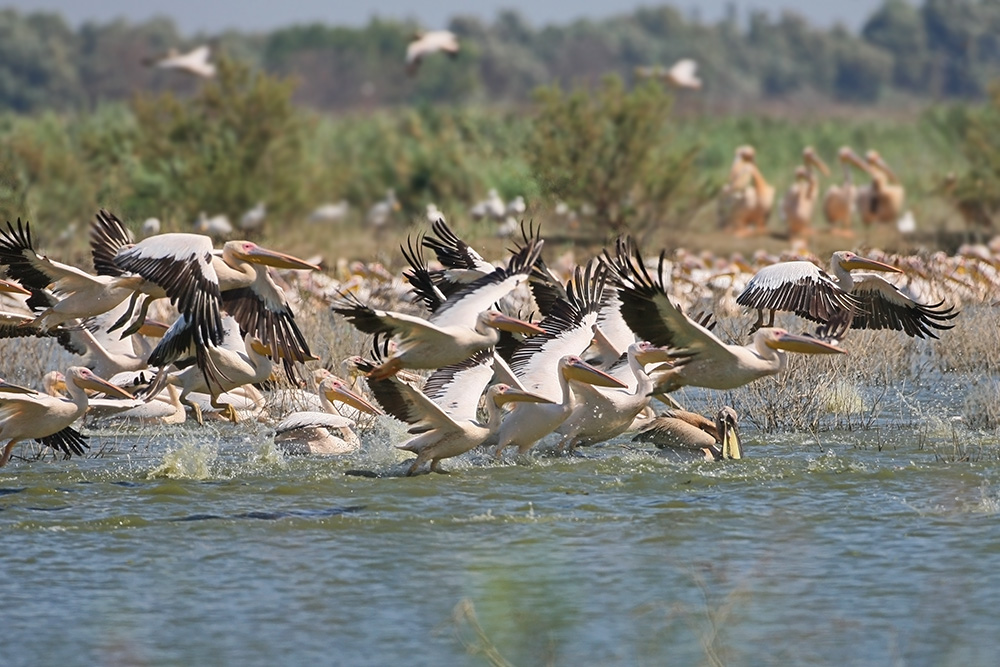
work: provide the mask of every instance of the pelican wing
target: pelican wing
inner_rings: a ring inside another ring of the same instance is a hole
[[[22,338],[26,337],[49,338],[55,338],[62,347],[73,354],[82,355],[88,351],[79,337],[79,332],[59,326],[44,331],[39,326],[30,326],[34,319],[31,315],[6,312],[0,312],[0,339],[7,338]]]
[[[115,259],[118,253],[135,243],[131,235],[117,216],[101,208],[91,225],[90,238],[91,252],[95,270],[98,275],[111,276],[120,276],[125,274],[122,268],[116,264]]]
[[[326,412],[304,411],[290,414],[275,427],[276,435],[301,428],[316,427],[322,427],[334,429],[347,428],[352,428],[356,425],[354,421],[340,415],[331,414]]]
[[[511,368],[527,391],[557,400],[560,392],[556,370],[559,360],[566,355],[579,355],[589,346],[593,336],[593,327],[597,321],[606,275],[603,266],[591,264],[584,270],[577,266],[573,281],[566,288],[567,300],[560,299],[553,303],[551,313],[537,324],[545,333],[529,337],[515,350],[510,363]]]
[[[938,338],[933,330],[946,330],[955,326],[948,321],[959,315],[952,307],[944,307],[943,301],[930,305],[924,305],[917,302],[897,287],[875,273],[854,274],[855,283],[851,293],[860,300],[862,306],[855,314],[851,323],[851,328],[860,329],[890,329],[905,332],[908,336],[923,338],[927,337]]]
[[[750,308],[786,311],[816,322],[825,323],[840,315],[858,310],[861,306],[856,294],[849,293],[840,288],[831,276],[810,261],[792,261],[774,264],[763,268],[752,278],[737,298],[737,303]]]
[[[404,313],[374,309],[360,302],[351,293],[340,294],[344,300],[335,302],[331,308],[333,312],[343,315],[361,332],[371,334],[387,334],[391,336],[399,335],[403,340],[420,339],[434,339],[440,337],[441,342],[445,342],[451,338],[448,333],[428,320]]]
[[[216,345],[222,342],[222,327],[220,309],[220,292],[218,276],[212,264],[212,242],[209,237],[196,234],[180,233],[169,233],[151,237],[119,252],[113,262],[123,270],[137,274],[161,287],[179,312],[191,318],[200,330],[202,340],[209,341]]]
[[[51,435],[35,439],[39,443],[57,450],[63,452],[66,458],[70,458],[73,455],[83,456],[85,450],[90,448],[86,441],[87,438],[71,427],[67,426],[61,430]]]
[[[447,269],[461,269],[478,272],[482,275],[492,273],[495,267],[455,234],[446,223],[442,217],[432,224],[433,235],[424,236],[421,242],[423,247],[433,250],[439,262]]]
[[[447,281],[443,272],[428,270],[422,252],[422,239],[418,236],[416,247],[408,235],[406,247],[401,246],[404,257],[410,265],[410,269],[403,271],[403,276],[410,284],[414,292],[414,301],[422,301],[428,310],[433,313],[439,309],[449,295],[460,289],[461,285]]]
[[[511,259],[507,267],[497,268],[491,273],[478,279],[454,294],[432,315],[431,321],[442,327],[458,325],[471,328],[480,313],[490,308],[499,300],[527,279],[541,250],[542,242],[534,241],[517,251]]]
[[[33,249],[29,224],[18,219],[16,228],[8,221],[7,225],[8,229],[0,234],[0,265],[6,266],[8,276],[19,281],[25,287],[32,290],[41,290],[51,285],[56,293],[81,289],[100,281],[95,277],[75,267],[50,260]]]
[[[382,380],[368,380],[369,387],[376,400],[387,413],[406,423],[411,424],[410,434],[423,433],[436,429],[447,430],[459,430],[456,420],[451,417],[438,405],[419,390],[393,376]]]
[[[494,356],[493,350],[487,349],[477,353],[465,361],[438,369],[427,378],[422,390],[424,394],[442,408],[444,412],[456,420],[465,420],[472,421],[476,419],[480,397],[493,376],[494,372],[493,364]]]

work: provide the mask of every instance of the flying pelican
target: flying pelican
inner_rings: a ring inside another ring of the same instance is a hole
[[[353,430],[354,421],[340,415],[334,405],[334,401],[343,402],[362,412],[382,415],[382,411],[349,389],[346,382],[330,374],[319,383],[318,394],[323,412],[309,411],[295,412],[284,418],[275,428],[275,444],[288,454],[311,454],[336,455],[356,451],[361,443]]]
[[[100,211],[92,228],[92,246],[96,270],[125,279],[130,276],[138,277],[156,286],[195,328],[200,343],[219,345],[222,340],[221,310],[233,316],[242,328],[268,348],[268,354],[283,361],[287,376],[294,378],[293,362],[304,362],[312,359],[307,342],[298,327],[284,294],[268,273],[267,267],[303,270],[320,270],[316,265],[283,253],[263,248],[249,241],[229,241],[217,252],[209,237],[187,233],[170,233],[153,236],[132,245],[130,235],[118,219],[105,211]],[[141,322],[149,305],[148,297],[143,303],[137,320]],[[157,365],[160,356],[155,349],[149,363]]]
[[[814,206],[819,194],[819,180],[815,170],[818,170],[825,175],[829,176],[829,169],[819,157],[811,146],[807,146],[802,152],[803,164],[796,168],[795,181],[786,194],[782,203],[782,211],[788,226],[790,238],[797,238],[807,236],[811,231],[811,222]]]
[[[181,54],[177,49],[171,48],[165,57],[157,59],[148,59],[146,63],[161,69],[169,69],[188,73],[201,78],[212,78],[216,72],[216,66],[209,62],[210,54],[210,49],[208,45],[201,45],[186,53]]]
[[[946,322],[957,315],[953,307],[943,308],[944,301],[929,305],[920,304],[891,283],[873,273],[851,274],[853,268],[894,273],[903,273],[897,267],[874,260],[861,257],[849,251],[836,251],[831,258],[832,277],[810,261],[782,262],[762,268],[749,282],[737,299],[740,305],[758,310],[758,318],[752,331],[762,326],[765,308],[770,311],[768,327],[773,323],[775,310],[793,312],[799,316],[819,323],[829,329],[828,334],[838,337],[850,329],[891,329],[903,331],[911,337],[937,337],[933,331],[952,328]]]
[[[678,61],[668,69],[661,66],[647,67],[637,67],[635,71],[636,76],[643,79],[656,78],[661,79],[673,87],[684,89],[699,90],[702,86],[702,82],[697,76],[697,62],[689,58],[685,58]]]
[[[857,193],[857,207],[863,224],[867,227],[873,222],[895,223],[902,214],[905,196],[905,188],[900,184],[896,175],[876,150],[868,150],[865,156],[865,166],[872,179],[870,184],[859,189]]]
[[[416,74],[419,68],[422,58],[433,53],[440,52],[446,53],[453,58],[458,55],[460,48],[456,35],[447,29],[427,32],[417,32],[407,47],[405,60],[408,74],[412,76]]]
[[[657,279],[652,279],[644,265],[638,247],[629,239],[618,242],[614,259],[606,250],[605,263],[617,278],[622,315],[629,327],[642,339],[670,350],[670,355],[675,358],[672,367],[656,372],[656,393],[668,393],[684,386],[695,386],[716,389],[734,389],[759,378],[778,373],[788,364],[784,351],[812,354],[843,354],[844,350],[814,338],[790,333],[782,329],[768,328],[758,330],[749,346],[723,344],[710,330],[686,316],[668,295],[664,285],[665,252],[660,255]]]
[[[823,213],[834,234],[842,236],[853,236],[852,225],[854,215],[856,211],[857,187],[853,182],[852,165],[868,174],[867,167],[850,147],[844,146],[838,150],[838,160],[841,164],[843,175],[843,181],[839,184],[831,184],[823,198]]]
[[[743,454],[742,445],[738,429],[738,420],[736,412],[730,407],[726,406],[719,410],[714,422],[699,414],[682,410],[672,410],[654,419],[633,438],[632,442],[650,442],[662,449],[694,450],[700,452],[706,460],[714,460],[741,459]]]
[[[374,379],[383,379],[403,368],[437,368],[461,362],[481,350],[492,347],[499,341],[499,330],[528,334],[543,333],[538,327],[488,308],[526,280],[541,247],[540,243],[527,245],[516,253],[507,268],[500,268],[472,283],[443,302],[428,319],[397,312],[371,309],[349,294],[341,294],[345,299],[334,304],[331,310],[344,316],[363,332],[373,334],[387,334],[398,337],[396,350],[385,362],[373,371]]]
[[[87,388],[126,399],[134,399],[131,394],[100,378],[87,368],[75,366],[66,370],[68,398],[58,398],[5,383],[0,384],[0,440],[8,440],[0,458],[0,467],[6,465],[16,444],[25,439],[34,439],[64,452],[68,457],[72,454],[80,455],[87,446],[81,435],[70,427],[86,412],[88,405]]]

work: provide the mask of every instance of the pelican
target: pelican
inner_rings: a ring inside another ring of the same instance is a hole
[[[366,215],[366,220],[370,226],[377,228],[381,228],[389,222],[390,216],[401,208],[393,189],[388,189],[385,198],[377,202],[370,207]]]
[[[201,45],[186,53],[181,53],[172,47],[165,57],[153,60],[146,60],[147,63],[161,69],[169,69],[188,73],[201,78],[212,78],[216,72],[216,66],[209,62],[211,48],[207,45]]]
[[[635,71],[636,76],[643,79],[658,78],[675,88],[697,90],[702,87],[702,82],[697,76],[697,62],[689,58],[685,58],[678,61],[668,69],[661,66],[647,67],[637,67]]]
[[[266,217],[266,207],[264,202],[260,201],[252,208],[246,211],[241,217],[239,224],[240,229],[246,231],[258,231],[263,227]]]
[[[266,346],[269,354],[283,361],[287,376],[294,378],[293,362],[303,362],[313,359],[282,291],[268,274],[267,267],[314,271],[320,269],[315,265],[283,253],[263,248],[249,241],[229,241],[217,252],[209,237],[187,233],[170,233],[153,236],[132,245],[130,236],[116,217],[102,210],[91,230],[95,267],[112,274],[124,276],[137,276],[155,285],[196,329],[200,344],[220,344],[222,337],[221,310],[233,316],[245,330]],[[137,320],[143,320],[149,304],[149,298],[143,304]],[[155,349],[149,363],[156,365],[160,355]]]
[[[330,203],[322,204],[314,209],[307,218],[307,221],[311,223],[338,223],[343,221],[348,215],[350,208],[349,203],[345,200],[341,200],[335,203]]]
[[[392,311],[375,310],[363,304],[351,295],[343,294],[344,300],[334,304],[331,310],[344,316],[364,333],[398,335],[397,347],[392,356],[372,372],[375,379],[383,379],[403,368],[438,368],[463,361],[477,352],[494,346],[499,341],[499,330],[528,334],[543,333],[534,325],[489,309],[491,305],[526,280],[542,245],[538,243],[528,245],[515,254],[507,268],[499,268],[456,293],[436,308],[429,319]]]
[[[657,372],[655,393],[668,393],[684,386],[695,386],[716,389],[734,389],[757,379],[781,372],[787,364],[786,351],[811,354],[845,354],[844,350],[814,338],[790,333],[782,329],[772,328],[758,329],[750,345],[744,346],[725,344],[708,329],[686,316],[667,294],[664,284],[665,253],[661,253],[658,268],[658,276],[654,281],[645,267],[638,249],[630,239],[617,243],[617,256],[613,258],[605,252],[606,264],[617,278],[622,315],[626,323],[639,337],[656,345],[669,348],[669,353],[675,359],[671,367]]]
[[[867,227],[873,222],[893,223],[897,221],[902,213],[905,196],[905,189],[899,182],[896,175],[876,150],[868,150],[865,156],[865,166],[872,179],[870,184],[857,191],[857,207],[863,224]]]
[[[6,465],[16,444],[25,439],[34,439],[64,452],[68,457],[72,454],[81,455],[86,445],[81,435],[70,427],[86,412],[88,405],[87,388],[126,399],[134,399],[132,395],[101,378],[85,367],[73,366],[66,371],[68,398],[57,398],[5,383],[0,384],[0,440],[8,440],[0,457],[0,467]]]
[[[726,406],[719,410],[714,422],[699,414],[682,410],[672,410],[654,419],[633,438],[632,442],[650,442],[662,449],[694,450],[702,454],[706,460],[714,460],[741,459],[743,455],[742,445],[738,429],[738,420],[736,412],[730,407]]]
[[[438,52],[443,52],[454,58],[458,55],[460,48],[456,35],[447,29],[427,32],[417,32],[407,47],[405,60],[408,74],[412,76],[417,73],[421,61],[425,56]]]
[[[853,166],[867,173],[867,168],[862,161],[850,147],[844,146],[838,150],[838,160],[841,164],[843,175],[843,180],[841,184],[834,184],[829,187],[823,199],[823,213],[834,234],[848,237],[853,235],[851,228],[854,215],[856,211],[857,187],[854,183],[851,168]]]
[[[803,164],[796,168],[795,181],[786,194],[782,204],[782,211],[788,226],[790,238],[796,238],[806,236],[810,233],[812,215],[815,204],[819,194],[819,180],[815,170],[819,171],[825,175],[829,176],[829,170],[825,163],[821,160],[812,147],[808,146],[802,151]]]
[[[732,229],[738,236],[744,236],[754,232],[764,233],[773,206],[775,193],[774,187],[767,183],[756,164],[756,150],[751,146],[745,145],[737,148],[727,183],[724,187],[719,199],[719,213],[722,226]]]
[[[362,397],[349,389],[345,381],[329,374],[319,383],[318,394],[323,412],[309,411],[295,412],[284,418],[275,428],[275,444],[288,454],[311,454],[334,455],[349,453],[357,450],[361,443],[353,430],[354,422],[340,414],[334,405],[334,401],[343,402],[362,412],[373,414],[383,414],[380,410]]]
[[[31,292],[14,282],[0,279],[0,292],[17,295],[31,296]]]
[[[937,337],[933,331],[952,328],[946,322],[957,315],[953,307],[943,308],[943,301],[930,305],[920,304],[880,276],[871,273],[851,274],[856,269],[895,273],[903,273],[899,268],[874,260],[861,257],[850,251],[836,251],[831,258],[832,277],[810,261],[782,262],[762,268],[749,282],[737,299],[740,305],[758,310],[758,318],[753,330],[761,326],[765,309],[770,310],[768,326],[773,324],[775,310],[793,312],[799,316],[819,323],[830,329],[828,333],[837,337],[850,329],[898,329],[913,337]]]

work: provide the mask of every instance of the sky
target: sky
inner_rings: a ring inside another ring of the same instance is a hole
[[[1,3],[3,7],[27,11],[45,10],[61,13],[73,26],[91,20],[104,23],[121,17],[135,23],[158,15],[173,18],[183,34],[202,32],[214,33],[231,28],[247,31],[264,31],[297,23],[320,22],[335,25],[364,25],[374,13],[384,18],[415,19],[426,28],[444,27],[450,17],[460,14],[473,14],[490,21],[500,9],[516,9],[533,25],[564,24],[578,18],[599,18],[631,11],[638,7],[664,4],[655,0],[574,0],[420,0],[267,0],[14,0]],[[815,24],[825,28],[839,21],[855,31],[873,10],[883,4],[881,0],[674,0],[672,4],[690,16],[696,10],[703,21],[712,21],[722,17],[728,5],[734,5],[742,18],[752,7],[776,14],[788,7],[805,16]]]

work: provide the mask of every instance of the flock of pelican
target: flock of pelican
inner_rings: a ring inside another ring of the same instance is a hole
[[[904,213],[905,190],[895,173],[876,150],[868,150],[863,159],[845,145],[839,149],[837,156],[842,168],[843,177],[840,183],[831,184],[822,198],[822,210],[833,234],[845,237],[853,236],[853,222],[856,216],[866,229],[874,223],[897,223]],[[756,162],[756,151],[751,145],[737,147],[728,178],[718,200],[720,225],[740,236],[765,233],[775,201],[775,188],[765,179]],[[796,167],[793,181],[781,202],[780,216],[787,226],[789,238],[803,239],[812,234],[812,218],[820,193],[819,175],[830,176],[830,170],[813,147],[806,147],[802,154],[802,163]],[[854,168],[871,179],[866,185],[855,185],[853,178]]]
[[[812,260],[767,263],[743,283],[734,303],[759,313],[747,342],[724,341],[713,330],[712,317],[688,315],[693,302],[680,286],[712,283],[696,276],[698,259],[647,255],[627,236],[589,262],[569,268],[565,280],[544,261],[539,230],[526,226],[507,260],[493,265],[455,234],[442,219],[400,248],[409,267],[398,277],[376,266],[359,268],[345,281],[326,278],[315,264],[247,241],[230,241],[217,249],[209,237],[190,233],[163,233],[135,242],[120,218],[102,209],[89,229],[94,273],[50,259],[36,249],[31,226],[18,220],[0,233],[0,337],[42,337],[84,358],[79,365],[46,376],[44,393],[0,380],[0,465],[6,464],[16,443],[31,439],[70,455],[84,453],[87,441],[73,426],[86,413],[178,423],[189,413],[201,424],[209,411],[235,422],[248,412],[259,415],[282,390],[303,397],[304,376],[318,385],[306,411],[275,415],[275,443],[291,454],[342,454],[361,446],[353,427],[363,414],[391,416],[409,425],[410,439],[397,446],[416,455],[406,473],[440,469],[440,461],[480,447],[501,458],[510,447],[525,455],[553,433],[560,453],[637,432],[635,441],[714,460],[743,457],[735,413],[727,407],[712,420],[680,410],[669,394],[686,385],[726,391],[785,370],[788,353],[841,355],[850,329],[893,329],[923,339],[953,326],[955,303],[925,302],[908,286],[859,269],[903,276],[918,269],[887,257],[865,258],[846,251],[833,254],[831,277]],[[300,296],[285,289],[295,284],[323,295],[332,313],[371,337],[370,354],[342,361],[356,385],[322,368],[303,374],[304,365],[316,361],[291,309]],[[818,324],[815,333],[796,333],[773,326],[774,312],[781,310]],[[656,397],[676,408],[657,417],[650,402]],[[398,286],[383,300],[377,286],[382,283]],[[275,390],[279,373],[293,389]],[[739,286],[732,272],[729,293]]]

